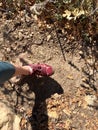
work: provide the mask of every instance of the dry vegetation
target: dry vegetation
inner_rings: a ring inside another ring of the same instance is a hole
[[[1,28],[0,37],[2,42],[0,42],[0,47],[1,49],[0,54],[3,54],[2,59],[15,62],[18,56],[22,53],[27,52],[29,59],[34,62],[40,59],[41,61],[45,62],[49,62],[55,66],[56,70],[55,79],[57,78],[57,82],[51,78],[33,79],[29,77],[24,78],[19,84],[14,84],[10,82],[5,85],[5,89],[8,90],[7,100],[12,103],[12,105],[18,114],[22,114],[24,120],[24,115],[26,115],[26,120],[30,122],[32,126],[32,130],[98,130],[98,66],[98,0],[0,0],[0,10]],[[30,100],[32,94],[33,90],[37,96],[34,109],[32,114],[32,105],[30,107],[29,100],[31,104],[32,104],[32,100]],[[25,111],[20,112],[20,106],[27,107]],[[23,89],[29,86],[29,90],[24,92]],[[56,93],[56,88],[58,93],[60,92],[61,95],[53,94]],[[21,96],[23,101],[25,105],[21,104]],[[72,69],[72,74],[68,67],[70,66]],[[82,72],[83,76],[81,79],[78,75],[81,75]],[[11,102],[11,96],[15,95],[13,99]],[[61,88],[63,88],[65,93],[64,94]],[[63,85],[59,85],[58,81]],[[19,98],[19,102],[17,101],[17,97]],[[58,92],[58,87],[61,91]],[[70,60],[70,56],[73,58]],[[32,88],[33,85],[36,88]],[[59,56],[62,54],[62,57]],[[57,64],[60,63],[60,66]],[[46,92],[46,95],[43,93]],[[76,87],[76,83],[78,84]]]

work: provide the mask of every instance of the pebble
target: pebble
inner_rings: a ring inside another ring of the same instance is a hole
[[[85,101],[86,101],[88,105],[93,105],[95,100],[97,99],[95,95],[86,95],[85,97]]]
[[[56,111],[48,111],[47,115],[51,118],[59,119],[57,118],[59,117]]]
[[[83,53],[83,51],[79,51],[79,54],[82,55]]]
[[[22,33],[20,31],[19,33],[19,41],[22,41],[24,37]]]
[[[51,35],[48,35],[47,37],[47,41],[49,41],[51,39]]]

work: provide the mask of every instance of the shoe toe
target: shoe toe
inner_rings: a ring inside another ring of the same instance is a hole
[[[50,76],[54,74],[54,69],[52,67],[48,67],[47,70],[47,76]]]

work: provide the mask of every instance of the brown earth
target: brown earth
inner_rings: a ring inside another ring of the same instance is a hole
[[[36,16],[30,17],[26,16],[26,22],[22,11],[21,16],[17,16],[14,20],[9,19],[9,20],[6,19],[5,14],[1,14],[0,17],[0,60],[8,61],[13,62],[19,64],[26,64],[24,60],[19,61],[19,57],[26,58],[33,63],[46,63],[52,65],[55,70],[54,76],[48,77],[24,77],[21,81],[17,83],[13,83],[12,80],[6,83],[0,88],[1,98],[6,99],[12,106],[16,113],[22,115],[27,121],[31,123],[32,127],[32,130],[97,130],[98,126],[98,97],[97,93],[98,83],[98,64],[95,60],[95,55],[92,55],[92,51],[90,47],[86,48],[86,49],[76,41],[75,37],[70,36],[64,29],[58,28],[55,29],[53,24],[43,24],[38,20]],[[35,99],[35,105],[33,110],[34,101]]]

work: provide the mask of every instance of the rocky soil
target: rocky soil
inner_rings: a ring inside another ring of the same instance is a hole
[[[7,21],[6,14],[2,13],[0,15],[0,60],[13,62],[19,64],[25,64],[29,63],[25,60],[27,59],[33,63],[46,63],[52,65],[55,70],[54,76],[48,77],[31,77],[33,76],[23,77],[20,81],[19,79],[20,77],[11,80],[0,86],[0,113],[3,113],[5,110],[1,110],[2,106],[2,101],[6,107],[6,111],[9,108],[12,114],[13,115],[18,117],[18,122],[19,128],[16,129],[27,130],[87,130],[97,130],[98,126],[98,91],[97,93],[98,85],[98,63],[96,59],[98,52],[96,50],[96,55],[93,55],[92,47],[85,48],[81,45],[79,43],[75,38],[75,37],[70,34],[64,29],[54,27],[54,24],[47,24],[46,21],[42,22],[38,19],[36,15],[31,17],[27,16],[24,17],[24,12],[21,10],[20,14],[13,19],[8,19]],[[15,123],[12,129],[10,123],[10,126],[6,125],[6,129],[8,126],[8,130],[15,130]],[[2,122],[0,122],[0,130],[6,130]],[[10,122],[9,118],[6,119],[9,119],[3,122],[7,122],[6,123]],[[4,118],[2,117],[5,116],[0,114],[0,118]],[[21,57],[21,59],[18,58]]]

